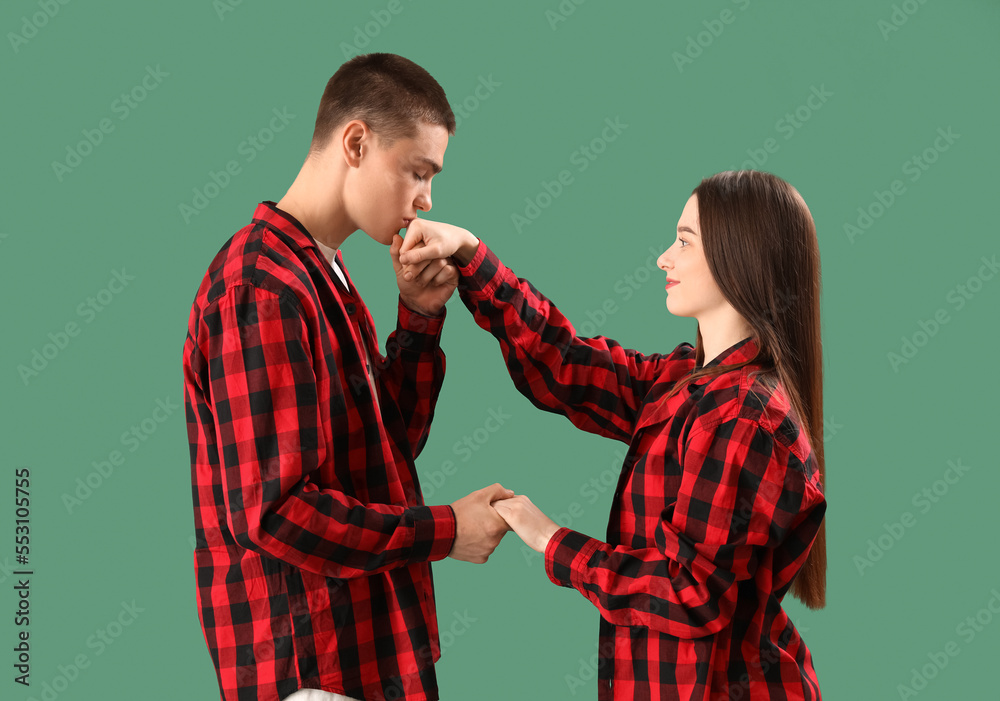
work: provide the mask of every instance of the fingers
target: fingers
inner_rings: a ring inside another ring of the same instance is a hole
[[[500,541],[505,534],[514,530],[513,526],[498,514],[494,510],[494,537],[498,545]]]
[[[399,251],[401,264],[410,265],[421,262],[446,257],[441,254],[441,246],[439,242],[429,241],[424,237],[422,231],[418,229],[411,232],[408,230]]]
[[[513,530],[513,510],[505,505],[508,500],[502,499],[494,502],[490,505],[493,512],[496,518],[497,525],[500,526],[503,532]]]
[[[429,256],[421,259],[414,262],[412,257],[418,252],[422,257],[427,248],[426,246],[422,246],[418,249],[411,250],[408,261],[404,259],[404,254],[400,253],[400,263],[402,267],[403,277],[406,281],[411,281],[418,277],[430,265],[441,258]],[[406,241],[404,239],[404,246]]]
[[[433,278],[430,283],[431,286],[438,286],[447,284],[453,282],[457,284],[458,278],[458,272],[456,267],[451,264],[446,264]]]
[[[424,241],[422,230],[419,225],[413,226],[419,220],[414,220],[406,230],[407,234],[400,248],[400,254],[404,256]]]
[[[404,241],[400,251],[400,261],[405,265],[412,265],[423,261],[447,257],[442,254],[441,245],[435,242],[427,242],[421,241],[422,245],[418,245],[414,244],[407,248],[407,244],[412,240],[407,236]]]
[[[503,487],[500,483],[495,483],[478,491],[486,498],[490,504],[491,503],[499,499],[505,499],[514,496],[514,491]]]
[[[407,262],[402,259],[399,261],[403,267],[404,279],[409,280],[413,280],[426,271],[429,267],[434,266],[433,271],[436,273],[440,266],[449,262],[447,258],[424,253],[429,247],[424,247],[417,250],[423,258],[413,263],[412,258],[406,259],[412,262]],[[411,252],[411,256],[415,254]]]
[[[419,265],[421,269],[418,273],[415,267],[413,271],[407,270],[410,266],[404,267],[404,279],[408,281],[424,287],[428,286],[432,281],[444,268],[448,264],[446,259],[438,258]],[[412,271],[413,277],[407,277]]]
[[[402,237],[396,234],[393,237],[390,247],[390,254],[395,272],[399,274],[403,267],[399,260],[399,249],[403,241]]]
[[[404,274],[404,279],[412,279],[421,273],[429,262],[441,256],[432,255],[428,249],[428,245],[423,233],[421,220],[414,220],[406,230],[406,236],[403,240],[398,250],[400,264],[404,267],[404,272],[411,275],[407,278]]]
[[[398,250],[399,262],[402,267],[402,279],[425,286],[431,283],[444,267],[450,264],[450,259],[445,254],[444,243],[432,235],[429,239],[424,229],[429,225],[424,221],[419,219],[411,222],[407,230],[406,236]],[[442,282],[448,279],[449,275],[443,278]]]

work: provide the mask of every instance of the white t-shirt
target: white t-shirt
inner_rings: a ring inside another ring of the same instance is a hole
[[[359,700],[337,693],[308,688],[301,688],[286,698],[286,701],[359,701]]]
[[[316,242],[321,251],[328,260],[335,272],[344,284],[345,288],[349,287],[345,276],[341,269],[335,260],[337,249],[331,248],[316,239]]]
[[[330,263],[333,269],[343,283],[345,288],[350,289],[345,276],[335,259],[337,249],[331,248],[327,246],[318,240],[316,240],[317,245],[321,251]],[[371,357],[366,344],[364,346],[366,369],[373,397],[377,408],[379,408],[378,393],[373,380],[371,369]]]

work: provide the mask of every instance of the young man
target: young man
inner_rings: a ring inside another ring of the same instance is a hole
[[[439,341],[447,301],[458,283],[455,266],[438,264],[419,285],[400,279],[398,231],[431,206],[431,179],[440,169],[455,119],[440,85],[418,65],[393,54],[369,54],[350,59],[330,79],[321,100],[309,156],[283,199],[258,203],[251,222],[231,237],[213,259],[194,299],[183,354],[185,405],[191,457],[196,541],[194,559],[199,617],[223,697],[226,701],[294,699],[438,699],[434,663],[440,656],[431,563],[446,557],[484,563],[509,528],[490,505],[513,494],[496,483],[448,505],[424,506],[414,462],[426,440],[446,365]],[[398,321],[382,357],[371,316],[347,271],[339,245],[358,229],[389,249],[399,288]]]

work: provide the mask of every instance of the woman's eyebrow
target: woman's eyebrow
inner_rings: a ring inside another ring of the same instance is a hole
[[[698,236],[698,233],[688,227],[684,226],[679,226],[677,230],[678,232],[685,231],[692,233],[694,235]]]

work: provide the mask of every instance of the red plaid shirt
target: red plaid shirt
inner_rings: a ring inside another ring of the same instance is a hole
[[[460,269],[459,294],[479,325],[497,338],[514,384],[537,408],[564,415],[580,429],[630,445],[614,496],[605,543],[565,527],[557,531],[545,550],[545,572],[554,584],[577,589],[600,610],[598,700],[821,699],[810,651],[780,604],[805,559],[827,507],[810,444],[781,392],[771,393],[747,375],[755,366],[689,384],[664,405],[656,407],[667,391],[695,368],[695,349],[683,342],[668,354],[643,355],[604,337],[580,338],[560,311],[527,281],[516,277],[482,241],[474,258]],[[743,339],[709,362],[709,366],[737,363],[752,358],[758,349],[752,339]]]
[[[199,617],[217,674],[222,698],[229,701],[282,699],[301,687],[322,689],[364,699],[438,699],[434,665],[440,653],[430,562],[448,556],[456,533],[452,507],[424,505],[414,463],[426,440],[445,369],[439,338],[444,318],[419,315],[399,301],[398,324],[381,356],[372,318],[352,282],[347,290],[302,224],[267,200],[257,206],[251,222],[228,240],[211,263],[194,299],[183,354],[184,394],[190,450],[196,542],[193,556]],[[365,363],[365,345],[371,356],[380,409],[376,406]],[[351,282],[339,250],[336,260]]]

